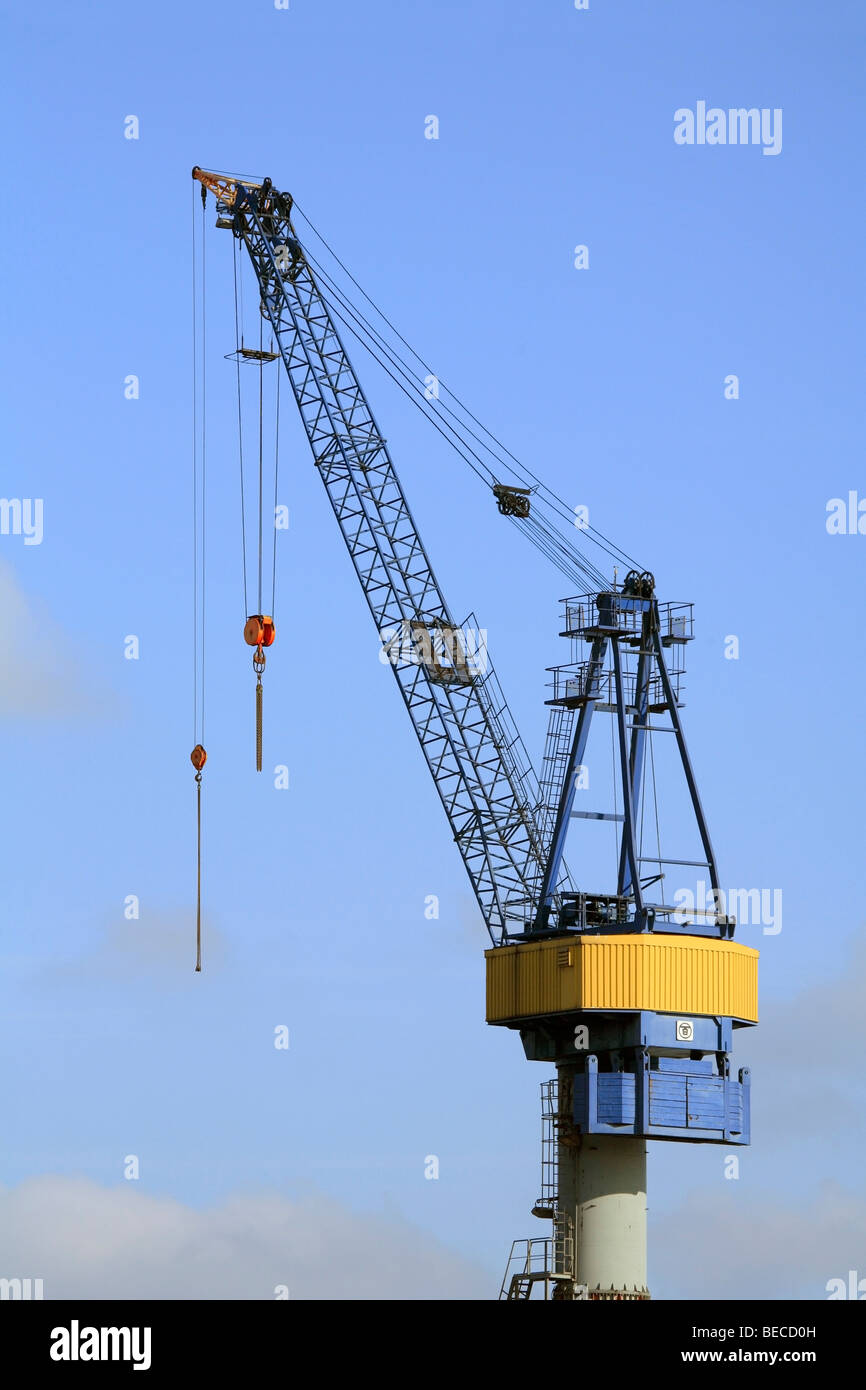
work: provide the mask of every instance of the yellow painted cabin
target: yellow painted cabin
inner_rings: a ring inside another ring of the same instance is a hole
[[[729,1017],[757,1023],[758,950],[729,940],[668,934],[635,935],[592,935],[563,937],[496,948],[487,951],[487,1022],[500,1023],[580,1011],[646,1011]]]

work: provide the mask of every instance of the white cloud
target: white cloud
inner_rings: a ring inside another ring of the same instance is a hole
[[[0,561],[0,718],[69,718],[97,714],[103,719],[117,703],[113,692],[96,691],[83,662],[71,642],[41,603],[30,600],[21,589],[10,566]]]
[[[740,1031],[735,1038],[736,1063],[752,1067],[752,1150],[743,1152],[744,1180],[724,1180],[720,1148],[711,1183],[688,1193],[675,1207],[667,1207],[650,1223],[651,1286],[654,1296],[669,1298],[825,1299],[827,1281],[858,1270],[858,1278],[866,1278],[866,1194],[862,1182],[862,1145],[866,1113],[860,1018],[866,987],[866,929],[851,938],[841,973],[825,981],[807,981],[792,999],[774,1001],[762,1008],[759,1028]],[[686,1162],[677,1163],[677,1172],[686,1173]],[[855,1190],[841,1185],[842,1173]]]
[[[401,1218],[353,1212],[319,1193],[301,1202],[275,1195],[238,1195],[219,1206],[196,1211],[173,1199],[148,1195],[128,1184],[108,1189],[82,1177],[42,1176],[0,1192],[0,1278],[43,1278],[45,1299],[273,1299],[276,1285],[287,1285],[292,1299],[348,1300],[485,1299],[495,1296],[490,1275]]]
[[[694,1299],[819,1300],[827,1298],[826,1283],[836,1277],[847,1281],[849,1269],[859,1271],[859,1278],[866,1278],[866,1199],[829,1182],[807,1200],[782,1202],[769,1190],[752,1196],[744,1202],[737,1183],[724,1183],[724,1189],[691,1193],[679,1208],[650,1224],[651,1284],[653,1296],[668,1299]]]
[[[47,976],[74,977],[88,980],[101,979],[156,985],[162,998],[166,990],[186,984],[187,975],[193,971],[195,959],[195,904],[184,911],[151,906],[145,915],[137,919],[106,922],[99,938],[78,954],[57,962],[51,961],[44,968]],[[203,968],[208,975],[220,974],[226,967],[228,947],[225,935],[208,917],[202,921],[202,952]]]
[[[761,1008],[761,1022],[756,1029],[739,1030],[734,1041],[737,1066],[747,1064],[752,1068],[752,1135],[754,1145],[762,1150],[805,1138],[826,1140],[830,1131],[840,1142],[860,1142],[866,1118],[866,1077],[862,1063],[862,1002],[866,994],[866,929],[861,928],[848,944],[841,974],[821,983],[807,982],[790,1001],[776,1000]]]

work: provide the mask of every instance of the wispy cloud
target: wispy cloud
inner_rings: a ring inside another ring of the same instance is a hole
[[[829,1297],[825,1286],[832,1278],[846,1279],[851,1268],[866,1278],[866,1199],[829,1181],[806,1200],[781,1201],[771,1190],[752,1194],[744,1204],[734,1182],[691,1194],[677,1210],[666,1214],[651,1231],[651,1286],[655,1297],[671,1299],[821,1300]]]
[[[118,698],[114,691],[97,688],[83,660],[52,614],[38,601],[30,599],[21,588],[11,567],[0,560],[0,716],[6,719],[63,720],[96,717],[103,719],[118,708]]]
[[[193,967],[195,956],[195,911],[193,903],[187,910],[151,909],[140,919],[112,921],[106,925],[100,936],[77,955],[43,966],[46,976],[122,980],[154,983],[162,991],[185,979]],[[222,971],[228,958],[229,949],[225,934],[205,917],[202,927],[205,969],[209,976]]]
[[[483,1299],[493,1296],[491,1276],[400,1217],[357,1213],[319,1194],[299,1204],[278,1195],[238,1196],[217,1207],[196,1211],[174,1200],[147,1195],[128,1185],[109,1189],[85,1179],[43,1175],[0,1193],[0,1277],[43,1278],[45,1298],[194,1299],[273,1300],[277,1286],[288,1286],[290,1299],[350,1300]]]

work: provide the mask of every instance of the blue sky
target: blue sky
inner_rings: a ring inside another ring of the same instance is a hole
[[[697,639],[689,650],[686,728],[725,883],[783,889],[784,930],[761,939],[765,1028],[738,1042],[737,1063],[753,1062],[753,1143],[736,1184],[722,1181],[722,1150],[669,1146],[651,1156],[651,1282],[661,1297],[685,1292],[672,1253],[696,1238],[677,1213],[692,1200],[721,1228],[737,1202],[744,1225],[765,1195],[801,1211],[831,1184],[862,1205],[862,1107],[816,1102],[830,1071],[862,1089],[848,999],[864,915],[860,894],[864,535],[828,536],[827,501],[866,489],[862,460],[862,10],[854,4],[603,5],[347,3],[142,6],[38,6],[8,14],[7,161],[6,497],[44,499],[43,543],[2,535],[5,910],[0,934],[5,1134],[0,1181],[9,1190],[43,1175],[172,1199],[196,1211],[256,1191],[406,1221],[496,1283],[512,1237],[528,1233],[538,1179],[538,1085],[547,1072],[525,1062],[515,1037],[483,1025],[483,926],[295,417],[284,411],[281,496],[292,522],[279,539],[278,639],[266,673],[266,761],[289,766],[288,792],[251,770],[252,677],[243,640],[232,369],[221,358],[233,345],[229,240],[209,231],[210,519],[205,976],[193,976],[194,801],[191,771],[191,165],[266,174],[293,194],[375,300],[514,452],[656,573],[661,596],[695,600]],[[566,658],[556,634],[563,580],[514,532],[380,372],[353,353],[443,587],[456,614],[477,613],[514,714],[536,762],[543,746],[546,667]],[[698,103],[783,109],[783,150],[675,145],[674,112]],[[840,1238],[837,1261],[769,1272],[762,1287],[809,1298],[866,1255]],[[122,1184],[125,1155],[140,1156],[139,1184]],[[423,1180],[428,1153],[440,1157],[440,1181]],[[139,922],[123,917],[127,894],[141,898]],[[291,1029],[288,1053],[272,1047],[279,1024]],[[140,377],[140,399],[123,399],[127,374]],[[126,635],[139,636],[140,660],[124,660]],[[589,269],[573,268],[575,245],[589,246]],[[429,893],[440,896],[440,920],[424,918]],[[439,140],[423,138],[427,115],[439,116]],[[123,138],[127,115],[139,117],[140,139]],[[723,656],[728,635],[740,638],[739,660]]]

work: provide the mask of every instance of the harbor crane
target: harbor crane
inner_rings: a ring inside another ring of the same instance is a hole
[[[296,229],[294,200],[272,184],[194,167],[192,176],[215,201],[217,227],[229,233],[250,262],[271,350],[236,344],[236,360],[276,361],[288,379],[318,471],[459,850],[491,942],[486,952],[487,1023],[517,1032],[527,1058],[556,1068],[556,1080],[543,1083],[542,1184],[533,1211],[552,1233],[514,1243],[500,1294],[503,1299],[622,1300],[647,1299],[646,1168],[648,1141],[746,1145],[750,1140],[750,1071],[732,1066],[733,1032],[757,1022],[757,951],[735,940],[681,719],[684,652],[694,634],[692,604],[659,600],[652,572],[625,562],[622,583],[592,563],[570,538],[553,526],[561,500],[502,447],[493,466],[479,466],[480,421],[433,405],[427,413],[488,486],[494,506],[580,587],[563,605],[560,630],[569,658],[552,670],[548,733],[540,773],[535,775],[488,657],[480,661],[440,590],[386,443],[342,340],[337,322],[374,351],[403,390],[419,390],[368,320],[333,282]],[[672,857],[646,842],[643,823],[657,807],[654,746],[666,739],[685,797],[697,858]],[[604,714],[611,716],[613,752],[612,809],[586,809],[588,749]],[[607,823],[617,840],[613,868],[592,867],[602,882],[575,881],[566,859],[567,843],[579,850],[592,822]],[[273,616],[246,614],[245,640],[255,648],[260,766],[263,648],[274,640]],[[683,911],[665,885],[671,870],[697,872],[710,884],[701,908]],[[590,527],[585,536],[621,564],[628,556]],[[192,754],[200,793],[204,750],[200,742]],[[260,524],[259,607],[263,609]]]

